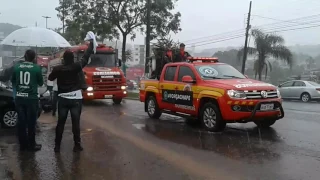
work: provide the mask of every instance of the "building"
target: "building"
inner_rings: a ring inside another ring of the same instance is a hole
[[[132,53],[132,59],[129,61],[127,61],[127,65],[130,66],[134,66],[139,64],[143,64],[143,65],[145,64],[146,54],[146,46],[144,45],[140,45],[136,44],[133,46]],[[152,55],[152,51],[153,47],[151,44],[150,49],[151,49],[151,53]]]

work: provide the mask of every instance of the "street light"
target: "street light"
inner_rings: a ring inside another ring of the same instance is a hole
[[[46,19],[46,28],[49,28],[47,26],[47,22],[49,18],[52,18],[48,16],[41,16]]]

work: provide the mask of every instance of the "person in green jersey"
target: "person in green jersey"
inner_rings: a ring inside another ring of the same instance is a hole
[[[16,99],[15,97],[16,108],[18,115],[18,136],[21,150],[27,150],[36,151],[41,150],[42,146],[36,143],[35,138],[35,130],[38,111],[38,86],[43,86],[43,79],[41,70],[40,66],[35,63],[36,53],[32,50],[27,50],[24,55],[25,61],[18,63],[14,67],[13,74],[11,79],[13,88],[17,89],[16,90]]]

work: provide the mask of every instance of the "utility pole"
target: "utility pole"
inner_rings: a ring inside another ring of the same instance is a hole
[[[149,73],[149,66],[150,50],[150,39],[151,41],[150,36],[151,32],[150,21],[151,5],[151,0],[147,0],[146,6],[147,10],[146,19],[147,19],[146,26],[146,37],[145,42],[146,46],[146,50],[145,67],[145,74],[148,73]]]
[[[62,31],[63,29],[63,35],[65,31],[65,0],[62,0],[63,8],[63,9],[62,13],[63,11],[62,16],[63,20],[62,21],[63,26]]]
[[[41,16],[46,19],[46,28],[48,28],[47,25],[48,19],[52,17],[46,16]]]
[[[247,57],[248,47],[248,41],[250,26],[251,28],[250,23],[251,13],[252,1],[250,1],[249,10],[247,22],[246,32],[245,41],[243,56],[242,67],[241,73],[242,72],[244,75],[245,71],[245,66]]]

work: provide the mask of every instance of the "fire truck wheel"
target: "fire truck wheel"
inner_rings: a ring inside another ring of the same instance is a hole
[[[116,105],[121,104],[122,100],[123,99],[113,99],[114,104],[118,104]]]
[[[254,121],[255,124],[260,128],[268,128],[273,125],[276,121],[277,120],[273,120],[267,119],[266,120]]]
[[[222,118],[221,113],[219,109],[215,104],[211,102],[206,102],[202,107],[200,113],[200,118],[203,125],[207,130],[214,132],[218,132],[224,130],[225,126],[226,128],[226,123]]]
[[[161,115],[162,113],[159,108],[156,100],[154,96],[150,95],[152,96],[149,96],[146,102],[147,108],[147,112],[150,118],[158,119]]]

